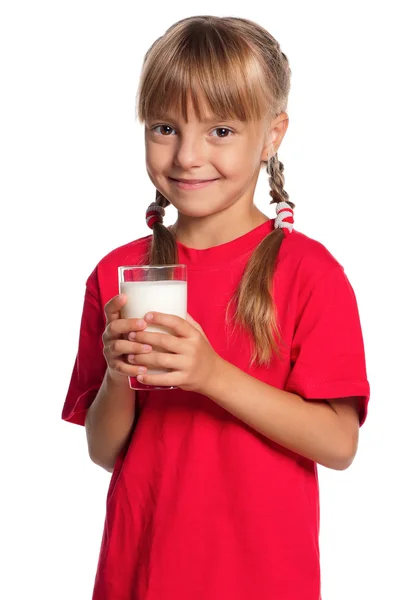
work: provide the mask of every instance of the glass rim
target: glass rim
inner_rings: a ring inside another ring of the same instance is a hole
[[[121,270],[121,269],[125,270],[130,269],[161,269],[175,267],[182,267],[186,268],[187,265],[183,264],[174,264],[170,265],[139,265],[121,266],[117,267]]]

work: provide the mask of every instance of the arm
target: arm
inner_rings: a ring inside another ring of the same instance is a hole
[[[95,399],[89,409],[86,418],[85,424],[89,453],[91,460],[108,471],[112,472],[118,455],[127,442],[133,427],[135,419],[135,408],[136,392],[129,387],[128,377],[119,375],[111,376],[108,369]]]
[[[137,363],[150,367],[171,369],[170,373],[159,375],[145,375],[137,380],[148,385],[173,385],[205,395],[265,437],[290,450],[313,461],[333,469],[342,470],[350,465],[356,455],[359,427],[364,422],[369,394],[369,386],[366,375],[364,347],[355,295],[343,270],[336,267],[311,288],[311,292],[305,299],[304,308],[300,307],[291,346],[290,368],[283,390],[264,383],[225,360],[215,352],[200,325],[191,318],[184,320],[177,316],[154,312],[145,316],[152,324],[169,327],[175,335],[147,332],[137,334],[137,341],[162,348],[166,353],[153,352],[146,356],[137,356]]]
[[[211,378],[202,392],[223,408],[269,439],[305,457],[327,467],[338,470],[346,469],[354,459],[357,450],[359,423],[355,398],[343,398],[335,401],[317,400],[307,401],[298,395],[275,388],[247,374],[228,362],[220,358]]]

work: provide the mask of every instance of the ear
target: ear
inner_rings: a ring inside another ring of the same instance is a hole
[[[287,130],[289,123],[289,115],[285,112],[281,112],[271,123],[268,132],[268,136],[266,142],[266,144],[263,149],[261,157],[261,161],[267,161],[275,154],[276,154],[281,144]]]

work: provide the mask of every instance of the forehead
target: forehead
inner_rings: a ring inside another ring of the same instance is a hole
[[[208,104],[203,96],[198,97],[197,105],[197,110],[196,110],[190,94],[188,94],[186,98],[186,104],[187,120],[185,120],[181,106],[176,108],[174,103],[169,106],[162,104],[156,108],[154,114],[150,115],[150,119],[160,118],[172,120],[179,123],[197,122],[206,125],[215,122],[224,122],[233,120],[237,122],[236,116],[231,119],[231,115],[223,114],[215,112]]]

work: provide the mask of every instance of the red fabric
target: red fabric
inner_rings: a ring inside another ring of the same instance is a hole
[[[316,464],[266,439],[203,395],[178,390],[137,391],[138,417],[129,447],[118,458],[108,490],[106,518],[92,600],[251,600],[320,600],[319,529],[319,502]],[[188,312],[203,328],[216,352],[239,368],[266,383],[301,395],[308,400],[360,396],[360,423],[365,421],[369,392],[362,335],[355,294],[340,264],[322,244],[294,230],[282,243],[275,277],[274,292],[280,326],[286,346],[283,360],[274,360],[269,368],[249,368],[250,348],[248,336],[237,328],[233,333],[224,328],[225,310],[254,248],[275,227],[273,218],[240,238],[216,247],[197,251],[178,243],[179,262],[188,265]],[[151,235],[118,248],[102,259],[88,278],[77,357],[61,418],[83,425],[87,411],[100,386],[105,369],[101,337],[104,327],[104,304],[118,293],[117,266],[140,263]]]

